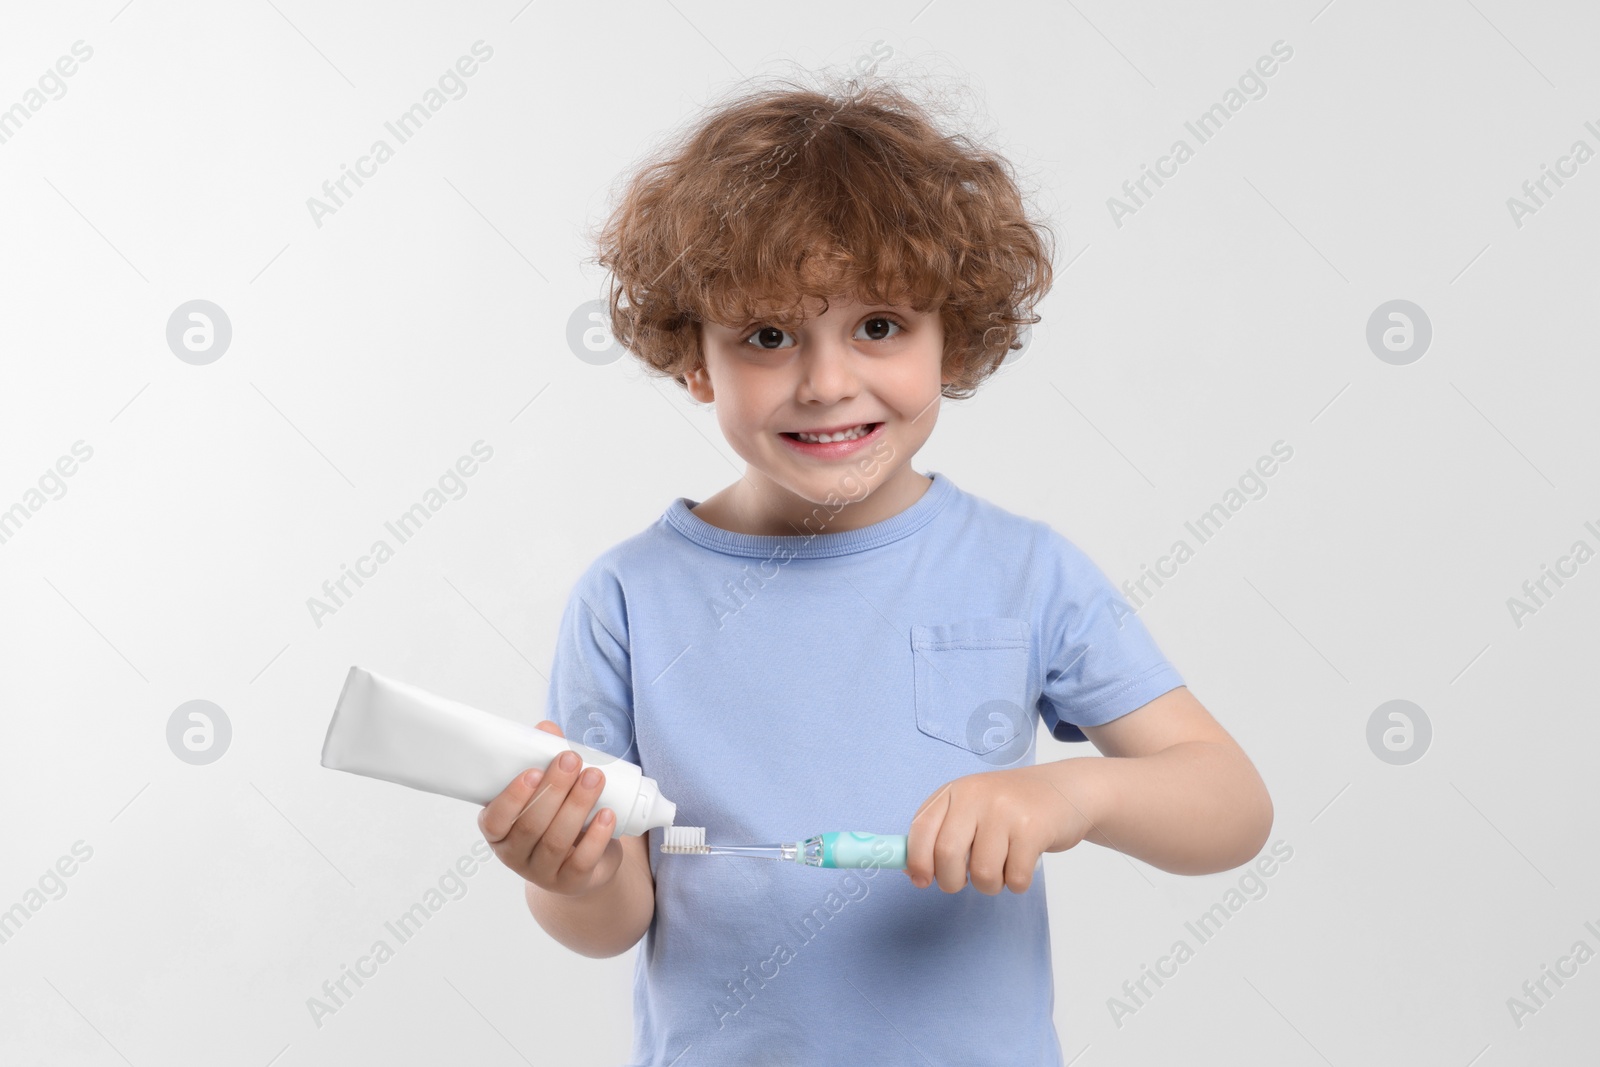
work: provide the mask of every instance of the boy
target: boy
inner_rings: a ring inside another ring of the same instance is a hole
[[[716,412],[722,434],[749,466],[741,479],[702,502],[678,497],[652,526],[601,554],[577,581],[561,622],[544,728],[638,763],[712,844],[792,842],[829,829],[908,834],[907,870],[829,871],[741,858],[661,855],[659,834],[616,838],[609,810],[582,826],[603,784],[603,767],[575,775],[575,753],[518,777],[479,817],[498,858],[526,879],[529,910],[553,938],[585,956],[614,956],[643,941],[635,972],[633,1060],[639,1064],[1060,1064],[1041,855],[1092,840],[1178,874],[1219,872],[1251,860],[1270,831],[1272,804],[1250,760],[1202,707],[1097,566],[1046,523],[1009,513],[910,463],[933,429],[942,397],[965,398],[1000,364],[1050,283],[1050,257],[1002,159],[937,131],[925,113],[892,86],[843,95],[794,87],[754,92],[721,107],[636,175],[600,237],[601,262],[615,274],[610,313],[618,342]],[[1034,762],[1035,713],[1060,741],[1090,740],[1107,757]]]

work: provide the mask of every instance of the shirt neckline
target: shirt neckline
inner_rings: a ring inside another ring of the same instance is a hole
[[[703,547],[726,554],[756,558],[769,558],[780,555],[790,558],[815,558],[839,556],[871,549],[904,538],[927,524],[942,510],[957,490],[947,477],[935,471],[927,471],[931,483],[920,497],[906,509],[883,520],[855,530],[785,535],[756,535],[726,530],[705,521],[689,510],[701,502],[679,496],[668,507],[662,518],[684,537]]]

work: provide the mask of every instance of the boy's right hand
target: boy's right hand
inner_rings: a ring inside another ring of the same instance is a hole
[[[477,823],[499,860],[527,881],[553,893],[575,896],[591,892],[609,883],[620,867],[624,855],[621,840],[613,837],[616,816],[609,808],[601,809],[585,831],[582,823],[604,787],[604,774],[596,767],[579,774],[582,761],[575,752],[565,752],[543,769],[531,769],[520,774],[480,812]],[[545,719],[536,727],[559,737],[564,736],[559,726]],[[560,765],[570,760],[571,769]]]

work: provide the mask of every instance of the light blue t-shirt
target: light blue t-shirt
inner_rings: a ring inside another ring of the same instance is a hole
[[[678,497],[653,525],[602,553],[575,583],[561,622],[546,713],[567,736],[637,763],[677,807],[676,826],[704,826],[710,844],[791,843],[828,830],[905,834],[918,807],[944,783],[968,774],[1034,764],[1037,714],[1059,740],[1085,740],[1078,726],[1106,723],[1185,683],[1093,561],[1045,523],[1004,511],[930,471],[931,486],[906,510],[862,529],[822,533],[759,537],[714,527],[688,510],[699,502]],[[1052,961],[1042,864],[1025,894],[915,888],[901,869],[835,870],[743,857],[662,855],[660,829],[647,835],[656,895],[654,920],[635,951],[633,1064],[637,1067],[873,1064],[1057,1067],[1063,1059],[1053,1023]]]

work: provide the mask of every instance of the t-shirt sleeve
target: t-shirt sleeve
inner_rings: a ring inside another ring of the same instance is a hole
[[[1061,741],[1086,741],[1081,727],[1106,724],[1185,683],[1118,590],[1090,558],[1058,532],[1047,528],[1043,614],[1042,682],[1038,710],[1052,736]]]
[[[638,762],[635,748],[631,667],[625,598],[620,580],[612,570],[596,562],[578,579],[570,593],[556,638],[545,717],[560,726],[564,736],[630,762]]]

